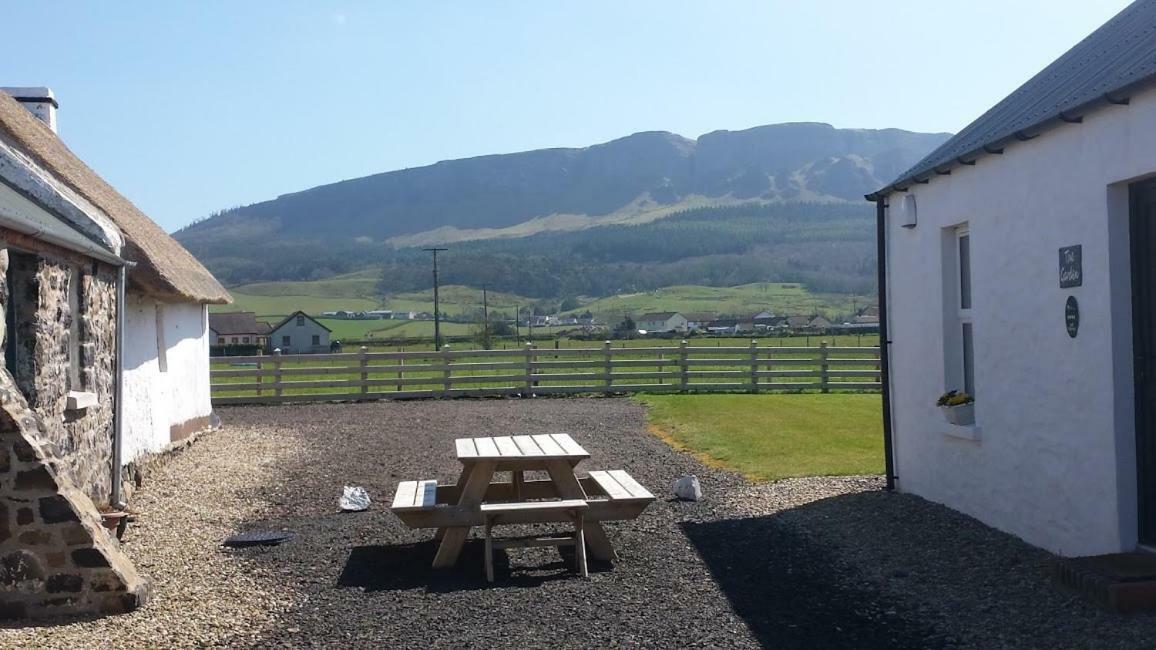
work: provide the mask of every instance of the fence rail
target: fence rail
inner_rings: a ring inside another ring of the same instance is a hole
[[[242,404],[442,397],[647,392],[721,392],[874,391],[880,388],[878,347],[835,347],[823,343],[816,347],[763,347],[753,340],[749,346],[721,347],[697,347],[686,344],[658,347],[613,347],[609,342],[599,347],[550,349],[527,346],[513,350],[451,350],[448,346],[439,352],[370,352],[364,347],[357,353],[301,355],[280,355],[214,358],[211,373],[213,404]]]

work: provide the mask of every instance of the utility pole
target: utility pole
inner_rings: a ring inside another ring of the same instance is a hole
[[[435,336],[435,351],[441,351],[440,318],[439,283],[437,256],[438,252],[449,250],[446,248],[430,247],[421,250],[431,252],[433,257],[433,286],[434,308]]]
[[[488,302],[487,289],[486,285],[483,285],[483,306],[484,328],[484,348],[488,350],[491,348],[490,329],[490,325],[488,311]]]
[[[520,319],[521,309],[520,305],[516,305],[515,322],[515,340],[520,342]]]
[[[532,306],[528,308],[528,313],[529,315],[527,320],[528,326],[528,341],[532,342],[533,332],[533,323],[534,311]]]

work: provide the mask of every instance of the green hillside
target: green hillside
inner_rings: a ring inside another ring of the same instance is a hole
[[[852,313],[856,307],[861,307],[874,301],[873,297],[838,294],[810,293],[803,285],[787,283],[756,283],[724,288],[687,285],[668,287],[654,291],[614,296],[593,301],[583,306],[582,310],[588,310],[601,320],[609,323],[620,322],[625,315],[636,316],[643,313],[660,311],[707,312],[719,315],[750,315],[766,309],[781,315],[800,315],[818,313],[829,317],[842,316]]]

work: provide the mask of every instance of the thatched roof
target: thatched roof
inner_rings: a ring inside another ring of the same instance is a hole
[[[184,248],[71,152],[53,131],[7,94],[0,92],[0,137],[32,159],[105,213],[121,230],[127,241],[121,256],[138,265],[129,272],[130,287],[161,300],[172,301],[189,301],[218,304],[231,302],[231,297],[221,284]]]

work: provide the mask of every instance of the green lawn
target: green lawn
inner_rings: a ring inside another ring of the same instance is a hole
[[[789,477],[831,475],[879,474],[883,472],[883,453],[880,397],[876,394],[779,394],[757,395],[720,394],[716,395],[640,395],[635,398],[647,407],[652,428],[675,446],[692,452],[710,465],[728,468],[756,480],[772,480]]]

